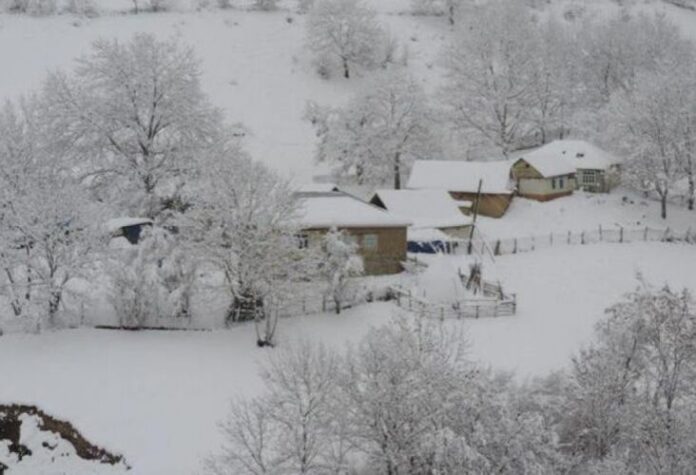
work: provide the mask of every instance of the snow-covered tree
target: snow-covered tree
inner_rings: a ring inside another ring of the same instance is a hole
[[[523,2],[507,2],[495,0],[478,8],[475,15],[466,16],[458,26],[453,43],[446,49],[444,57],[447,81],[441,92],[441,100],[451,119],[455,129],[467,136],[472,144],[486,151],[497,151],[506,155],[517,147],[533,131],[527,116],[532,88],[536,83],[535,69],[539,43],[536,26]]]
[[[458,17],[463,14],[464,11],[473,4],[473,0],[412,0],[411,3],[412,10],[415,14],[432,15],[445,15],[450,25],[455,25]]]
[[[277,7],[278,0],[255,0],[254,4],[257,9],[265,11],[275,10]]]
[[[363,271],[362,258],[357,254],[358,246],[357,242],[351,241],[349,236],[344,232],[333,228],[323,238],[320,264],[320,272],[327,285],[326,293],[334,301],[336,314],[340,314],[342,305],[350,296],[352,290],[351,278],[361,275]]]
[[[696,365],[696,303],[688,290],[676,292],[667,287],[656,289],[642,283],[640,287],[608,310],[608,318],[597,325],[595,343],[575,358],[562,431],[564,445],[586,461],[612,464],[625,467],[625,473],[642,473],[647,470],[654,473],[687,473],[695,463],[693,434],[696,428],[694,417],[696,388],[692,380]]]
[[[75,178],[73,171],[51,148],[51,137],[43,122],[43,105],[34,97],[22,101],[19,106],[7,104],[0,114],[0,246],[5,274],[12,292],[15,314],[22,313],[21,306],[30,307],[38,326],[54,326],[60,323],[57,319],[68,283],[75,278],[84,277],[95,259],[94,251],[98,248],[97,210]]]
[[[660,72],[641,72],[637,74],[631,92],[616,92],[609,107],[614,143],[628,159],[624,168],[624,181],[640,191],[655,193],[661,201],[661,217],[666,219],[668,198],[674,193],[675,184],[685,179],[689,182],[692,198],[694,187],[694,156],[695,150],[693,131],[696,124],[696,108],[694,104],[694,83],[693,68],[679,64],[666,65]]]
[[[401,179],[415,159],[431,158],[437,149],[433,136],[432,115],[423,89],[414,79],[397,70],[380,74],[368,84],[364,92],[357,95],[344,108],[323,108],[310,104],[306,115],[314,124],[320,139],[316,152],[316,161],[337,164],[335,172],[338,176],[354,175],[359,183],[392,183],[395,189],[401,188]]]
[[[222,272],[232,302],[227,313],[227,321],[256,320],[259,327],[259,341],[260,345],[271,344],[275,324],[273,306],[284,299],[287,287],[304,269],[304,254],[296,244],[296,219],[297,205],[288,183],[259,163],[252,161],[237,150],[233,150],[206,162],[202,185],[191,198],[193,205],[183,218],[182,227],[191,240],[191,245],[203,258]]]
[[[335,68],[340,68],[344,77],[349,78],[355,67],[373,69],[385,60],[384,50],[388,43],[387,35],[377,22],[375,12],[367,7],[362,0],[322,0],[314,3],[307,18],[307,46],[314,52],[319,69],[327,74]]]
[[[117,250],[107,268],[111,283],[109,297],[119,319],[121,325],[131,327],[156,326],[167,324],[174,319],[186,319],[187,323],[191,317],[190,309],[195,275],[195,263],[186,250],[169,231],[159,227],[145,229],[137,245]]]
[[[217,475],[283,473],[311,474],[320,473],[344,473],[346,466],[345,453],[349,447],[335,422],[337,413],[341,411],[336,405],[336,379],[339,366],[337,356],[321,347],[315,347],[305,343],[296,348],[283,350],[278,354],[274,354],[262,373],[267,392],[252,401],[239,401],[233,406],[230,414],[221,426],[225,439],[224,450],[208,459],[207,468]]]
[[[56,0],[9,0],[7,9],[11,12],[24,13],[36,16],[54,15],[57,11],[57,4]]]
[[[51,74],[45,86],[45,95],[50,104],[46,112],[52,123],[57,140],[55,147],[62,146],[75,156],[76,164],[86,182],[94,188],[103,200],[130,214],[157,217],[165,209],[180,205],[181,190],[196,172],[201,158],[219,145],[223,138],[220,113],[209,104],[200,88],[198,62],[191,49],[173,41],[160,41],[147,34],[139,34],[126,44],[113,40],[100,40],[94,43],[91,54],[81,59],[73,75],[59,73]]]

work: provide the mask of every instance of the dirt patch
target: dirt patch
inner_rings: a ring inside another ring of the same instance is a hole
[[[16,454],[20,460],[24,457],[32,455],[31,450],[20,443],[22,415],[35,416],[39,419],[39,430],[56,433],[64,440],[70,443],[75,449],[77,456],[85,460],[94,461],[101,463],[115,465],[122,463],[127,467],[123,456],[112,453],[91,443],[80,434],[71,423],[52,417],[35,406],[14,404],[6,405],[0,404],[0,440],[9,440],[9,451]],[[0,475],[4,472],[3,466],[0,462]]]

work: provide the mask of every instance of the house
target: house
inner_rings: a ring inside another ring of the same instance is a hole
[[[402,263],[406,261],[407,247],[407,227],[412,223],[408,220],[394,215],[383,209],[361,200],[351,195],[338,191],[328,192],[301,192],[296,194],[299,201],[298,223],[302,231],[299,236],[301,248],[319,245],[323,236],[332,228],[345,231],[358,245],[358,251],[363,259],[365,274],[370,275],[392,274],[402,272]]]
[[[574,163],[568,160],[561,160],[553,154],[547,153],[543,147],[525,154],[514,162],[511,168],[511,176],[516,181],[517,195],[539,201],[547,201],[572,194],[576,186],[576,169]]]
[[[509,182],[510,162],[503,160],[487,162],[471,161],[421,160],[414,163],[407,185],[408,189],[418,190],[426,189],[446,190],[454,200],[459,202],[460,208],[463,212],[469,214],[476,210],[481,215],[498,218],[504,215],[510,204],[514,193]],[[481,197],[477,199],[479,184],[481,183]]]
[[[567,161],[573,164],[576,170],[576,188],[590,192],[607,193],[619,183],[620,169],[620,162],[616,157],[586,141],[578,140],[556,140],[537,149],[535,153],[545,155],[557,160]]]
[[[122,238],[132,245],[136,244],[139,242],[143,229],[153,225],[153,221],[149,218],[129,217],[113,218],[104,224],[104,225],[111,238],[114,239]]]

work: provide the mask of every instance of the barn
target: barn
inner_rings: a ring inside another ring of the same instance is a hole
[[[383,209],[340,191],[323,191],[319,192],[300,192],[296,194],[299,201],[298,223],[302,233],[298,236],[302,247],[307,247],[320,245],[321,240],[326,233],[333,228],[344,231],[358,243],[358,252],[362,256],[366,275],[394,274],[402,271],[402,263],[406,261],[407,253],[407,227],[412,223],[408,220],[394,215]]]
[[[506,160],[500,160],[487,162],[477,161],[419,160],[414,163],[407,185],[408,189],[418,190],[431,189],[447,191],[453,199],[459,203],[463,212],[470,213],[477,208],[479,215],[497,218],[502,217],[507,210],[512,200],[513,192],[510,182],[510,162]],[[479,183],[481,183],[481,192],[478,196]]]

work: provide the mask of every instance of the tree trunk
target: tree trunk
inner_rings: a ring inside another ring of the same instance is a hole
[[[664,194],[661,197],[661,217],[662,219],[666,219],[667,215],[667,196],[668,195]]]
[[[55,289],[50,292],[48,305],[48,320],[51,327],[55,327],[56,323],[55,318],[58,312],[59,308],[62,298],[62,293],[59,289]]]
[[[694,210],[694,206],[696,199],[696,180],[693,175],[690,175],[688,180],[689,188],[688,209],[690,210]]]
[[[396,152],[394,159],[394,189],[397,190],[401,189],[401,173],[400,158],[401,152]]]
[[[348,62],[346,58],[343,58],[342,61],[343,61],[344,77],[345,79],[349,79],[350,78],[350,74]]]
[[[334,297],[335,311],[335,312],[337,315],[341,314],[341,299]]]

